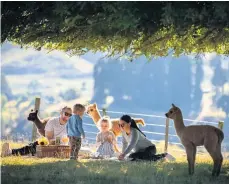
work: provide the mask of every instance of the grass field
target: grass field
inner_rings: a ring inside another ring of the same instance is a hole
[[[9,184],[14,183],[25,184],[34,183],[32,184],[41,183],[52,183],[59,184],[64,183],[68,184],[72,183],[81,184],[111,184],[115,183],[120,184],[128,183],[133,184],[138,184],[142,183],[147,184],[161,184],[166,183],[173,184],[177,183],[198,184],[211,184],[215,183],[220,184],[222,183],[229,184],[229,161],[225,159],[221,174],[218,178],[211,178],[212,162],[209,156],[197,156],[197,161],[194,176],[188,176],[187,162],[185,157],[180,155],[177,153],[173,153],[177,159],[175,162],[159,161],[161,162],[127,162],[88,160],[81,160],[78,162],[61,159],[47,158],[41,159],[34,157],[6,157],[1,159],[1,174],[2,184]],[[18,147],[18,144],[10,144],[14,147]]]

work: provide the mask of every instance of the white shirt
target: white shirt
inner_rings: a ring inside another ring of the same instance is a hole
[[[61,123],[60,125],[60,117],[53,117],[55,118],[51,118],[47,123],[45,127],[45,131],[53,131],[54,135],[53,136],[54,139],[56,139],[56,137],[61,137],[59,138],[67,136],[66,128],[66,124],[62,125]]]

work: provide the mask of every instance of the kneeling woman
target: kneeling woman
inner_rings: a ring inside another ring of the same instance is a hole
[[[137,159],[155,161],[163,158],[168,154],[166,153],[156,155],[156,148],[154,144],[149,140],[146,137],[144,133],[140,130],[136,124],[136,122],[128,115],[123,115],[120,119],[120,123],[119,125],[122,131],[122,137],[123,141],[122,142],[123,144],[122,153],[119,157],[119,160],[123,160],[125,156],[131,152],[132,150],[135,151],[128,156],[132,159],[132,161]]]

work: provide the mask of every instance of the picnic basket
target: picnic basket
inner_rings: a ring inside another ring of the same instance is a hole
[[[61,158],[69,158],[70,156],[70,148],[69,146],[61,145],[45,145],[47,146],[42,145],[38,145],[36,148],[37,157],[42,158],[46,157]]]

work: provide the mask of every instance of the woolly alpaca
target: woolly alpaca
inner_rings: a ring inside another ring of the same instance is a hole
[[[97,107],[97,104],[95,103],[93,104],[91,104],[87,106],[87,114],[90,115],[90,116],[93,120],[96,126],[98,127],[98,123],[102,116],[101,116]],[[111,131],[113,132],[116,137],[121,135],[121,131],[119,127],[119,119],[111,119],[112,125]],[[137,124],[140,124],[144,126],[145,124],[144,120],[140,118],[136,118],[136,120],[134,117],[134,121],[135,120]]]
[[[186,126],[184,125],[182,113],[180,109],[173,104],[172,103],[172,107],[165,115],[166,117],[172,119],[174,122],[176,132],[186,150],[188,163],[189,167],[189,173],[191,176],[194,172],[194,169],[196,153],[196,147],[204,145],[204,146],[209,153],[213,160],[214,164],[213,170],[212,172],[212,176],[219,176],[223,160],[222,154],[221,151],[221,144],[224,138],[224,133],[219,129],[215,127],[207,125],[202,125]]]
[[[33,121],[37,128],[39,133],[41,134],[39,135],[45,136],[45,126],[49,120],[51,118],[49,117],[42,120],[40,118],[38,115],[38,110],[34,111],[32,109],[27,119],[30,121]]]

